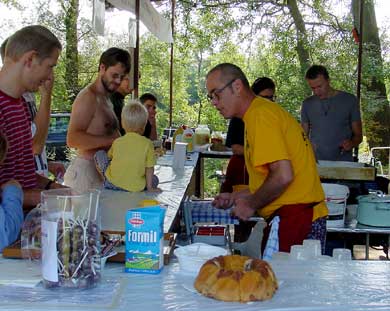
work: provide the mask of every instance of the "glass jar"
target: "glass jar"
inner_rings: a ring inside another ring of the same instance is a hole
[[[214,151],[225,151],[224,138],[223,140],[222,132],[218,131],[214,131],[211,136],[211,144],[210,149]]]
[[[188,127],[184,130],[183,135],[183,142],[187,143],[187,152],[192,152],[193,150],[194,133],[192,129],[189,127]]]
[[[194,142],[196,146],[200,146],[211,143],[210,142],[210,130],[207,125],[198,125],[198,126],[195,130],[195,137]]]
[[[59,287],[74,288],[90,288],[95,286],[100,280],[101,265],[100,252],[100,218],[99,199],[100,191],[94,190],[80,194],[69,188],[55,189],[42,192],[41,206],[42,212],[41,230],[42,238],[42,267],[43,285],[47,288]]]
[[[224,144],[223,135],[222,137],[222,132],[220,131],[214,131],[211,136],[211,143],[216,144],[222,144],[220,145]]]

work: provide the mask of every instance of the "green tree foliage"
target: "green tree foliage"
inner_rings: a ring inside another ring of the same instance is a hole
[[[277,101],[298,119],[301,101],[310,93],[303,76],[308,65],[315,63],[327,66],[330,72],[332,83],[336,88],[356,93],[358,47],[351,34],[354,23],[350,10],[352,1],[342,0],[245,0],[177,0],[175,11],[173,102],[173,126],[185,124],[195,127],[200,123],[207,123],[212,130],[226,130],[227,123],[206,99],[205,76],[214,65],[223,62],[233,62],[243,69],[251,84],[257,77],[268,76],[275,81],[277,88]],[[102,51],[111,46],[127,47],[127,33],[108,34],[103,38],[97,37],[89,26],[90,22],[80,14],[76,30],[73,26],[73,42],[77,38],[78,58],[69,63],[73,55],[62,54],[56,70],[56,79],[53,104],[56,109],[69,110],[75,93],[96,78],[98,60]],[[378,114],[377,106],[388,107],[385,85],[390,88],[390,48],[388,32],[384,31],[377,37],[368,35],[375,40],[376,54],[365,54],[363,87],[362,92],[365,129],[367,134],[372,136],[369,141],[376,137],[374,129],[378,126],[384,134],[390,127],[387,123],[388,110]],[[140,39],[140,93],[150,92],[158,96],[158,118],[159,132],[169,124],[169,75],[170,45],[159,41],[152,34],[146,33]],[[51,13],[48,0],[34,1],[35,13],[23,20],[23,24],[40,23],[46,25],[56,33],[67,49],[66,28],[70,10],[65,5],[74,1],[57,0],[58,4],[63,4],[62,11]],[[161,12],[170,19],[170,0],[157,1]],[[71,72],[71,64],[78,68],[78,80],[72,80],[67,73]],[[382,83],[380,95],[372,89],[378,83],[371,78],[375,77]],[[20,5],[18,1],[0,1],[9,5]],[[13,21],[6,20],[0,23],[12,28]],[[372,12],[373,0],[364,0]],[[371,30],[377,26],[371,21]],[[381,49],[383,58],[379,57]]]
[[[390,110],[389,101],[386,95],[385,77],[384,73],[386,72],[383,62],[381,43],[375,16],[374,3],[372,0],[365,0],[363,8],[363,59],[362,80],[363,84],[362,103],[362,109],[364,113],[365,121],[365,128],[370,147],[379,146],[390,146]],[[356,26],[360,26],[360,6],[358,1],[354,0],[352,3],[352,10]],[[387,161],[388,154],[384,153],[380,156],[382,161]]]
[[[64,22],[65,26],[66,39],[65,56],[65,82],[68,98],[72,103],[77,95],[79,91],[79,66],[78,61],[79,57],[78,52],[78,30],[77,32],[79,9],[79,0],[73,0],[69,1],[61,1],[61,7],[65,14]]]

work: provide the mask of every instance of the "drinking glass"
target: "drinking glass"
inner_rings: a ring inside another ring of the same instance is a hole
[[[337,260],[350,260],[352,259],[351,252],[349,249],[341,248],[336,248],[334,249],[333,250],[333,258]]]
[[[306,252],[310,258],[316,258],[320,256],[321,256],[321,244],[320,240],[308,239],[303,241],[303,245],[305,249]]]
[[[308,257],[305,251],[305,249],[303,245],[294,245],[291,247],[290,254],[289,258],[295,260],[303,260],[308,259]]]

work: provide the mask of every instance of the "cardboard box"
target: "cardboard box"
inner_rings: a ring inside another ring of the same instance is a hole
[[[125,272],[134,273],[157,274],[162,270],[164,262],[164,239],[163,226],[165,214],[165,208],[158,206],[151,206],[153,207],[148,207],[137,209],[127,211],[126,218],[125,257]]]

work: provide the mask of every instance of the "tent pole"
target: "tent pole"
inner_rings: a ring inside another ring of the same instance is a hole
[[[169,88],[170,86],[169,101],[169,127],[172,127],[172,120],[173,100],[173,71],[174,51],[174,45],[172,41],[171,45],[170,58],[170,81]],[[175,4],[175,0],[171,0],[171,18],[172,38],[174,34],[174,22]]]
[[[139,74],[139,36],[140,24],[139,26],[140,20],[140,0],[136,0],[135,3],[136,26],[136,46],[134,50],[134,78],[133,76],[134,82],[134,97],[138,99],[139,93],[139,80],[138,82]]]
[[[362,67],[362,63],[363,43],[363,18],[364,0],[360,0],[359,21],[359,39],[358,60],[358,67],[357,88],[357,98],[359,103],[360,103],[361,97],[361,85]]]
[[[359,105],[361,105],[361,84],[362,68],[362,64],[363,42],[363,14],[364,0],[360,0],[359,19],[359,33],[358,38],[359,38],[358,59],[358,64],[357,89],[356,94]],[[355,162],[358,162],[359,146],[353,148],[353,158]]]

